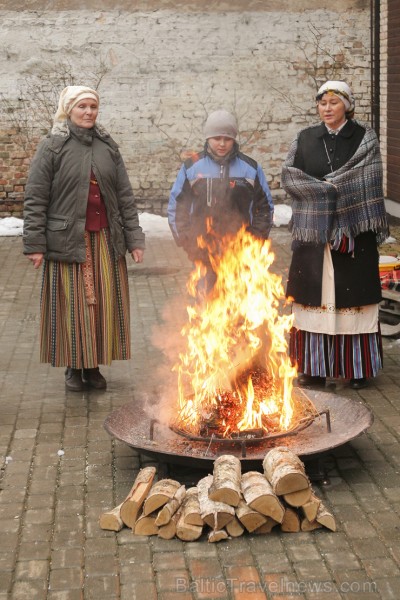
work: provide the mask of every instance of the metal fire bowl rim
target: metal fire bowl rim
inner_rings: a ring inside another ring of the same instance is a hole
[[[153,440],[150,436],[150,426],[153,416],[149,414],[140,406],[140,402],[130,402],[113,411],[104,421],[105,430],[113,437],[142,453],[163,462],[174,464],[189,464],[194,467],[206,467],[222,454],[234,454],[244,463],[257,463],[263,460],[268,451],[277,446],[286,446],[301,457],[305,457],[324,453],[348,442],[362,434],[372,425],[374,418],[371,409],[360,400],[341,396],[329,392],[294,388],[294,393],[301,398],[302,394],[307,396],[315,406],[318,412],[330,410],[331,431],[327,431],[326,420],[322,417],[318,418],[309,426],[296,434],[276,439],[265,439],[261,444],[249,445],[246,449],[246,456],[242,458],[240,445],[236,440],[232,440],[232,447],[218,443],[218,439],[214,443],[189,441],[171,430],[168,424],[155,426]],[[152,412],[157,413],[155,404]]]

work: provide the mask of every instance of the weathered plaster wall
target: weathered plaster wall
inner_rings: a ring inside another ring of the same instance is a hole
[[[23,84],[42,69],[66,60],[77,70],[87,73],[91,61],[104,60],[110,68],[100,85],[101,101],[100,119],[120,144],[140,206],[156,212],[164,212],[170,187],[179,168],[181,151],[202,147],[202,126],[208,112],[223,106],[237,114],[241,133],[240,138],[243,149],[260,161],[265,170],[276,200],[284,200],[279,184],[281,165],[290,142],[299,128],[316,119],[313,108],[316,85],[332,73],[331,64],[335,58],[343,65],[334,78],[344,78],[352,84],[357,95],[358,119],[370,120],[370,45],[368,0],[339,0],[325,8],[316,0],[282,1],[183,2],[163,1],[136,2],[133,9],[130,2],[89,1],[85,3],[25,1],[0,2],[0,88],[4,97],[15,104]],[[310,64],[318,62],[319,70],[315,73]],[[9,126],[2,121],[0,129],[6,131]]]

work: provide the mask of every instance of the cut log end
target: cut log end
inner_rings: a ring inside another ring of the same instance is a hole
[[[104,513],[100,516],[99,523],[100,527],[104,530],[108,530],[117,532],[121,530],[124,526],[124,522],[122,520],[120,515],[120,511],[122,503],[113,509]]]
[[[208,537],[208,541],[211,543],[218,542],[222,540],[228,539],[229,536],[226,530],[222,529],[223,530],[214,530],[209,533]]]

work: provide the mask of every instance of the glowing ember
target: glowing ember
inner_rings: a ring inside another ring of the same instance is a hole
[[[295,403],[292,399],[292,381],[296,374],[287,353],[287,335],[292,323],[292,315],[280,314],[280,306],[285,297],[281,277],[271,272],[270,268],[275,258],[268,241],[257,239],[243,229],[234,237],[228,236],[213,247],[200,240],[201,246],[208,249],[210,261],[217,276],[215,287],[202,303],[197,302],[187,308],[189,319],[182,331],[187,349],[179,355],[179,362],[174,368],[178,373],[178,415],[176,426],[191,434],[205,436],[213,433],[222,437],[231,437],[247,431],[260,431],[264,434],[287,431],[313,411],[313,406]],[[198,262],[188,284],[189,293],[195,297],[196,284],[204,274],[204,267]]]

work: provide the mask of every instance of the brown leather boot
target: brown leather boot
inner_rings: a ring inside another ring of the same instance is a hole
[[[96,389],[105,389],[107,384],[105,379],[100,372],[98,366],[97,368],[83,369],[82,372],[82,379],[84,383],[88,384],[92,387]]]
[[[81,369],[74,369],[68,366],[65,371],[65,383],[67,390],[79,392],[84,390],[84,383],[82,380]]]

